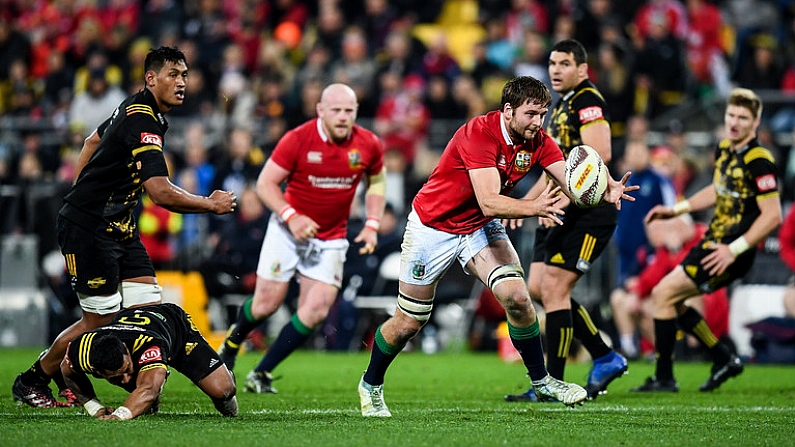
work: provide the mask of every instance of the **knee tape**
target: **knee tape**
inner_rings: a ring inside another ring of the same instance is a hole
[[[493,291],[496,285],[505,281],[512,280],[519,280],[524,281],[524,272],[522,268],[519,264],[507,264],[496,267],[488,276],[487,285]]]
[[[90,313],[101,315],[105,315],[115,313],[121,311],[122,296],[118,291],[114,294],[109,296],[95,296],[78,293],[79,302],[83,311]]]
[[[123,298],[122,302],[123,308],[128,308],[132,306],[146,304],[156,304],[160,303],[162,299],[161,295],[162,287],[158,285],[145,283],[131,282],[122,282],[121,290],[121,294]]]
[[[421,322],[425,322],[429,319],[433,307],[433,303],[432,299],[429,301],[420,300],[406,295],[399,291],[398,302],[398,306],[403,313],[416,320]]]

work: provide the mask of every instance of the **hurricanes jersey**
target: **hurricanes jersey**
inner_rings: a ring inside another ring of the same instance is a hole
[[[169,175],[163,154],[164,136],[169,125],[159,110],[153,94],[146,88],[124,100],[98,131],[101,136],[101,140],[95,152],[80,174],[75,184],[64,198],[64,205],[60,212],[62,216],[92,231],[101,231],[118,240],[129,239],[137,231],[133,211],[139,202],[143,189],[143,182],[152,177]]]
[[[730,150],[728,140],[721,141],[716,148],[713,181],[716,191],[715,213],[703,242],[729,243],[746,232],[761,213],[757,203],[757,199],[778,196],[777,181],[775,171],[775,161],[770,151],[759,145],[758,140],[754,139],[738,151]]]
[[[574,89],[559,99],[555,105],[547,123],[547,132],[558,144],[563,152],[565,158],[568,158],[569,151],[574,147],[583,143],[582,138],[582,131],[589,126],[597,124],[610,124],[606,104],[602,95],[592,83],[586,79]],[[567,207],[570,219],[575,216],[584,215],[594,219],[616,220],[617,212],[614,206],[604,206],[588,209],[580,208],[575,205]]]
[[[565,157],[568,157],[568,152],[574,147],[583,143],[581,133],[584,128],[599,123],[605,123],[609,125],[606,104],[601,94],[589,80],[585,80],[574,89],[559,99],[552,111],[547,126],[547,133],[556,141],[563,151]]]
[[[126,309],[120,312],[109,325],[83,334],[71,341],[67,349],[66,360],[74,370],[78,370],[88,375],[99,377],[90,360],[90,354],[93,342],[105,334],[112,334],[121,340],[130,352],[134,367],[134,377],[140,372],[155,368],[167,368],[170,360],[183,350],[192,350],[192,343],[188,343],[187,336],[191,330],[197,331],[190,316],[175,304],[167,303],[157,305]],[[131,380],[131,386],[135,386],[135,380]]]

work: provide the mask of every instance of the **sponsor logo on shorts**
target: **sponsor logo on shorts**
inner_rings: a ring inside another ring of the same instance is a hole
[[[185,348],[186,355],[190,355],[191,353],[198,344],[193,342],[189,343],[186,343]]]
[[[210,368],[217,364],[220,361],[216,359],[210,359],[210,361],[208,367],[210,367]]]
[[[271,273],[274,277],[280,274],[281,268],[280,262],[278,261],[274,261],[270,268]]]
[[[421,279],[425,276],[426,272],[426,266],[423,262],[419,261],[414,261],[411,271],[413,279]]]
[[[143,353],[139,359],[139,365],[143,365],[143,364],[152,362],[153,361],[162,361],[163,359],[161,352],[158,346],[153,346],[148,349]]]
[[[163,144],[162,139],[159,135],[145,132],[141,132],[141,143],[152,144],[162,148]]]
[[[101,277],[96,277],[98,278],[91,279],[87,281],[87,284],[89,288],[96,289],[106,284],[107,280],[106,279]]]
[[[550,259],[550,263],[557,264],[563,264],[566,262],[565,261],[561,253],[557,253]]]

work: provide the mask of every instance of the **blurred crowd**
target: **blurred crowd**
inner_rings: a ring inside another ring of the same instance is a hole
[[[547,62],[549,46],[563,38],[576,38],[588,48],[591,78],[609,103],[616,161],[637,172],[636,162],[652,166],[670,179],[679,197],[709,180],[709,149],[719,135],[707,128],[708,141],[689,142],[690,120],[677,118],[677,111],[695,104],[712,104],[736,85],[768,93],[760,140],[777,154],[787,201],[795,198],[795,158],[777,135],[792,133],[795,117],[795,97],[795,0],[395,0],[0,0],[0,234],[38,233],[40,256],[57,248],[52,231],[61,196],[71,182],[82,141],[128,95],[143,88],[142,62],[150,47],[177,45],[187,55],[190,72],[186,103],[169,114],[171,126],[166,143],[173,181],[189,191],[206,194],[215,189],[233,190],[240,199],[240,211],[233,216],[173,215],[145,201],[140,213],[139,229],[157,267],[199,271],[210,257],[224,264],[214,286],[224,286],[224,280],[240,283],[256,262],[254,250],[238,253],[233,247],[259,247],[261,223],[268,215],[250,189],[270,151],[285,131],[312,117],[322,88],[330,82],[343,82],[355,89],[360,102],[359,123],[374,130],[385,140],[389,203],[397,216],[404,216],[408,203],[433,167],[450,134],[465,120],[498,106],[503,82],[516,75],[531,75],[548,83]],[[646,138],[651,124],[665,121],[659,141]],[[645,146],[624,151],[629,143]]]

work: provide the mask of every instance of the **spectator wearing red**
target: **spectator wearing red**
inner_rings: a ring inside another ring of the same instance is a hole
[[[687,38],[688,26],[687,11],[680,1],[676,0],[649,0],[646,4],[639,9],[634,18],[633,25],[642,38],[648,38],[652,33],[655,22],[659,21],[659,16],[663,15],[670,27],[671,34],[679,40],[683,40]]]
[[[404,78],[401,90],[395,94],[385,97],[380,103],[376,111],[375,122],[376,133],[383,138],[386,151],[398,151],[404,156],[408,164],[412,164],[420,145],[424,145],[428,135],[430,120],[430,112],[424,102],[424,96],[426,84],[424,79],[416,74],[410,74]]]
[[[723,45],[721,41],[721,33],[723,25],[720,9],[706,0],[687,0],[686,4],[689,19],[686,46],[688,66],[695,79],[701,84],[717,84],[714,71],[716,65],[722,64],[725,73],[728,78],[728,67],[723,59],[724,55]]]

